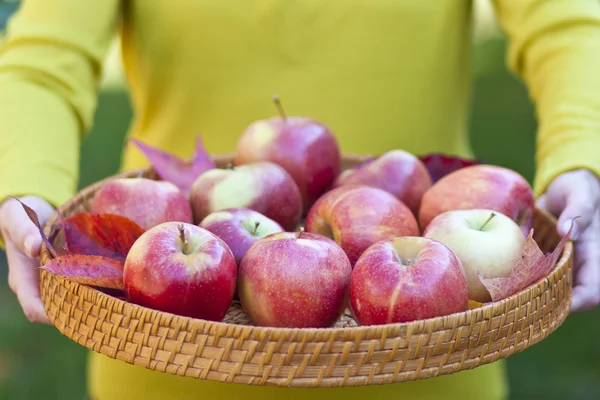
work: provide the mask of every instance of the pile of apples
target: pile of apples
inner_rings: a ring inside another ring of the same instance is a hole
[[[521,175],[503,167],[480,164],[460,168],[435,181],[420,158],[403,150],[392,150],[343,170],[340,148],[332,130],[312,118],[286,116],[279,102],[280,116],[252,123],[241,135],[230,165],[219,169],[199,143],[193,161],[187,162],[137,141],[138,147],[147,155],[161,179],[125,178],[109,180],[97,193],[91,205],[92,212],[118,214],[134,221],[145,230],[132,246],[124,263],[124,290],[127,301],[158,310],[201,319],[221,321],[234,301],[239,301],[253,325],[279,327],[330,327],[349,308],[358,324],[367,325],[403,322],[440,316],[468,310],[469,300],[484,303],[492,300],[480,278],[508,277],[519,259],[532,224],[534,199],[531,187]]]

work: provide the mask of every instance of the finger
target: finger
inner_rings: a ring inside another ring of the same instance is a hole
[[[6,240],[11,242],[22,252],[32,258],[39,256],[42,239],[37,227],[29,218],[23,209],[22,205],[14,199],[9,199],[5,205],[3,205],[1,219],[2,230]],[[35,210],[40,224],[43,226],[52,214],[53,210],[51,206],[43,200],[36,198],[23,198],[22,201]]]
[[[575,243],[575,248],[574,259],[575,263],[574,278],[575,287],[573,288],[572,303],[572,309],[574,312],[581,311],[588,311],[596,307],[600,302],[600,249],[597,245],[599,238],[597,231],[600,226],[597,214],[592,228],[582,235],[580,240]]]
[[[572,225],[572,230],[570,236],[572,240],[577,240],[581,233],[586,231],[592,222],[594,217],[595,205],[594,199],[582,195],[577,197],[573,196],[569,196],[566,207],[559,217],[557,222],[558,232],[562,237],[567,234]]]
[[[9,265],[9,275],[8,277],[9,285],[15,294],[27,318],[32,322],[51,324],[50,321],[43,307],[40,296],[39,285],[39,276],[37,271],[38,261],[29,257],[21,252],[10,240],[6,244],[6,253]]]
[[[547,194],[543,194],[543,195],[539,197],[536,201],[536,206],[541,209],[547,212],[549,212],[547,201]]]
[[[576,240],[582,232],[586,231],[592,222],[594,218],[598,200],[596,196],[592,192],[591,187],[576,187],[567,192],[564,208],[559,217],[557,223],[558,231],[559,235],[563,236],[567,234],[572,224],[574,229],[571,232],[571,239]]]

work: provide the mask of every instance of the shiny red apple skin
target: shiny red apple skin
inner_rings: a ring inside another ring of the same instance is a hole
[[[223,240],[230,248],[239,267],[242,258],[250,247],[256,242],[262,238],[271,234],[285,231],[278,223],[258,212],[247,208],[231,208],[214,212],[210,214],[202,220],[199,226],[211,232]]]
[[[418,217],[421,229],[425,230],[431,221],[440,214],[446,211],[461,209],[487,209],[502,213],[515,221],[521,228],[524,234],[527,235],[532,226],[532,221],[535,208],[535,203],[532,188],[525,178],[515,171],[500,166],[481,164],[466,167],[455,171],[443,177],[425,192],[421,204]]]
[[[353,266],[364,250],[376,242],[396,236],[419,236],[419,228],[415,217],[407,206],[391,194],[381,189],[363,185],[345,185],[334,189],[319,198],[310,209],[305,222],[305,231],[321,234],[331,238],[337,242],[347,254]]]
[[[341,168],[341,157],[339,145],[332,131],[323,123],[307,117],[289,117],[285,119],[277,116],[269,119],[257,121],[248,126],[238,141],[235,153],[235,164],[238,165],[261,161],[268,161],[276,163],[285,169],[293,178],[297,184],[302,195],[304,212],[324,193],[330,189]]]
[[[311,233],[284,232],[270,235],[256,242],[248,251],[242,260],[238,277],[238,293],[243,308],[254,325],[289,328],[322,328],[334,325],[348,305],[348,293],[352,268],[344,251],[331,239]]]
[[[229,208],[248,208],[256,211],[275,221],[288,231],[295,230],[300,222],[303,208],[301,194],[293,178],[279,165],[269,162],[257,162],[242,165],[228,169],[214,169],[207,171],[198,177],[192,186],[190,194],[190,202],[192,209],[195,223],[199,223],[208,215],[213,212]]]
[[[468,289],[461,263],[451,250],[440,242],[422,237],[397,237],[377,242],[367,249],[356,263],[352,272],[350,288],[350,301],[351,309],[358,323],[362,325],[377,325],[407,322],[449,315],[453,313],[466,311],[468,307]]]
[[[193,224],[182,224],[188,236],[188,254],[184,254],[179,222],[167,222],[154,227],[144,233],[132,246],[125,261],[124,272],[124,288],[127,301],[149,308],[188,317],[216,321],[222,321],[232,303],[237,281],[237,268],[233,254],[224,241],[208,231]]]
[[[173,184],[169,182],[137,177],[135,178],[119,178],[108,181],[97,191],[91,203],[91,211],[95,213],[106,213],[119,215],[130,219],[138,224],[142,229],[147,230],[162,223],[175,221],[189,223],[193,222],[192,211],[187,197]]]
[[[409,207],[416,217],[418,214],[422,196],[432,185],[432,180],[426,167],[415,155],[403,150],[391,150],[375,158],[359,164],[352,168],[342,171],[335,180],[333,187],[338,187],[350,184],[363,184],[379,188],[391,193]]]

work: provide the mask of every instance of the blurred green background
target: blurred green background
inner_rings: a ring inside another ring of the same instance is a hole
[[[471,121],[471,136],[477,156],[494,163],[515,169],[531,181],[534,170],[535,114],[523,85],[505,69],[506,39],[498,30],[486,2],[477,4],[473,59],[474,87]],[[5,255],[1,252],[0,257],[0,393],[0,399],[82,399],[85,388],[85,349],[64,337],[53,327],[32,325],[25,319],[13,294],[8,287]],[[585,314],[571,315],[560,329],[543,342],[508,359],[512,399],[600,399],[600,310]],[[131,110],[126,90],[123,85],[117,47],[108,57],[93,130],[87,136],[82,147],[80,186],[84,186],[114,173],[118,167],[120,150],[131,116]],[[7,18],[17,7],[17,1],[0,0],[0,31],[4,26]]]

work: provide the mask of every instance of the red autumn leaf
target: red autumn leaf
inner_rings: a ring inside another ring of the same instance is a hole
[[[550,254],[546,255],[542,252],[537,243],[533,238],[533,230],[532,228],[524,244],[522,255],[509,275],[505,277],[489,278],[484,278],[479,274],[479,278],[490,294],[493,301],[504,299],[524,289],[548,275],[555,265],[563,249],[566,242],[570,236],[573,225],[573,220],[570,229]]]
[[[196,142],[194,155],[191,161],[184,160],[173,154],[168,153],[158,148],[151,146],[136,139],[129,140],[142,151],[158,175],[162,180],[169,181],[175,185],[188,196],[194,180],[205,171],[216,168],[216,165],[208,153],[204,146],[200,134],[196,138]]]
[[[57,222],[52,242],[59,243],[64,242],[64,247],[72,254],[109,257],[121,262],[124,262],[132,245],[145,231],[130,219],[118,215],[108,214],[98,214],[83,212]]]
[[[123,272],[124,264],[116,259],[106,257],[90,255],[72,254],[61,256],[51,260],[40,268],[75,282],[91,286],[123,290],[124,286],[123,281]]]
[[[447,155],[439,153],[431,153],[418,157],[425,165],[429,172],[433,182],[434,183],[446,175],[459,169],[469,166],[480,164],[484,161],[480,160],[460,158],[461,157]]]

